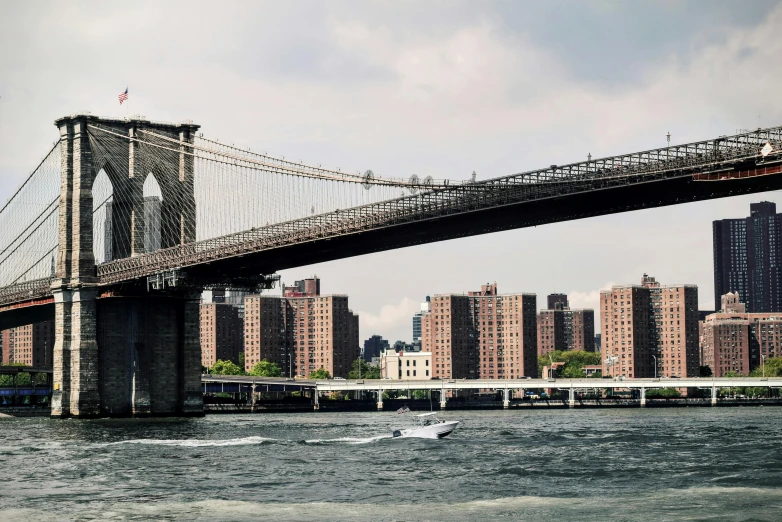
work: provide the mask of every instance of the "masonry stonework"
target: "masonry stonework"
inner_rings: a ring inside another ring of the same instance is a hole
[[[143,414],[202,414],[200,387],[200,345],[198,325],[198,304],[191,295],[155,296],[146,294],[98,299],[98,282],[93,251],[93,183],[101,169],[108,175],[114,189],[112,231],[114,259],[144,254],[144,213],[143,182],[150,173],[155,174],[163,196],[162,216],[167,234],[161,240],[161,247],[174,246],[195,240],[195,207],[178,212],[177,201],[193,201],[193,160],[181,143],[172,145],[164,152],[139,158],[139,143],[130,139],[140,132],[153,133],[163,138],[192,143],[198,126],[190,124],[161,124],[140,120],[109,120],[87,115],[74,115],[55,121],[61,136],[61,187],[59,211],[59,249],[52,289],[55,299],[55,338],[53,354],[54,388],[52,400],[52,417]],[[115,145],[93,148],[94,133],[107,133],[115,137]],[[123,244],[120,238],[130,238]]]

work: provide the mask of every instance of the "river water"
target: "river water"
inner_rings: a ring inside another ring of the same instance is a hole
[[[438,440],[390,439],[391,430],[413,420],[393,413],[338,413],[215,415],[200,419],[100,420],[0,419],[0,520],[28,521],[69,520],[340,520],[344,521],[421,520],[782,520],[782,407],[626,410],[445,411],[440,417],[463,421],[450,438]]]

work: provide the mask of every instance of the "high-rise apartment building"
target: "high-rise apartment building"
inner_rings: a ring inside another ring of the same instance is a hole
[[[284,297],[296,297],[315,296],[319,296],[321,291],[320,288],[320,280],[317,275],[316,275],[311,278],[295,281],[293,286],[283,286],[283,293]]]
[[[537,377],[537,345],[536,295],[523,293],[499,295],[496,284],[482,285],[481,291],[465,294],[435,295],[431,300],[431,311],[422,316],[422,351],[433,353],[433,377],[442,379],[460,378],[514,379],[524,376]]]
[[[594,309],[570,309],[566,294],[550,294],[547,299],[549,309],[540,311],[537,317],[538,343],[538,351],[540,355],[550,353],[556,350],[579,350],[595,352],[594,339]]]
[[[278,365],[284,375],[291,375],[296,364],[293,358],[293,341],[296,330],[295,319],[292,309],[286,298],[260,295],[247,295],[244,300],[244,336],[245,370],[249,372],[255,364],[263,360],[269,361]]]
[[[567,294],[558,294],[549,294],[547,297],[547,309],[550,310],[567,308],[569,306]]]
[[[379,335],[374,335],[365,341],[363,347],[363,358],[367,363],[371,362],[373,358],[379,358],[383,351],[390,349],[390,343]]]
[[[722,296],[720,311],[707,316],[701,324],[701,364],[710,367],[714,376],[721,377],[730,372],[746,375],[755,368],[762,365],[763,359],[782,356],[782,313],[748,313],[744,304],[740,302],[740,296],[734,292]]]
[[[277,363],[285,373],[306,377],[314,371],[323,368],[333,376],[347,377],[351,365],[360,355],[358,336],[359,330],[358,316],[352,313],[348,306],[348,297],[344,295],[320,296],[320,279],[314,278],[296,282],[293,287],[284,287],[284,297],[272,297],[252,295],[245,298],[245,364],[248,371],[257,362],[264,359]]]
[[[654,278],[644,274],[641,285],[614,286],[611,290],[600,292],[600,305],[602,332],[603,374],[636,378],[660,376],[694,377],[699,375],[699,345],[697,285],[660,285]]]
[[[422,343],[422,319],[423,315],[431,311],[431,300],[430,296],[427,296],[425,302],[421,303],[420,311],[413,316],[412,325],[413,335],[412,339],[413,351],[421,351]]]
[[[45,321],[33,324],[0,331],[2,350],[2,356],[1,360],[5,363],[17,363],[38,368],[52,369],[53,365],[54,321]]]
[[[239,354],[243,349],[243,326],[238,307],[223,303],[203,303],[200,307],[200,333],[202,366],[209,368],[213,366],[217,360],[230,361],[239,364]]]
[[[730,292],[737,293],[744,298],[749,313],[774,312],[782,312],[782,283],[780,272],[782,261],[782,214],[777,214],[775,202],[760,202],[750,204],[750,216],[743,219],[726,219],[713,222],[714,279],[715,283],[715,309],[719,309],[721,296]]]

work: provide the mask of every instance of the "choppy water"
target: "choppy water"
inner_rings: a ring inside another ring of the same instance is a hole
[[[357,520],[782,520],[782,407],[625,410],[446,412],[441,417],[463,420],[452,436],[441,440],[391,439],[388,434],[405,422],[394,413],[332,413],[276,415],[220,415],[188,420],[98,420],[0,419],[0,520],[31,521],[66,520]]]

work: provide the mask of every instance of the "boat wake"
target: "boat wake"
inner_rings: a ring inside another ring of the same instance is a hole
[[[212,447],[229,446],[256,445],[273,442],[273,439],[256,436],[249,436],[240,438],[216,440],[212,440],[184,439],[180,440],[174,439],[132,439],[110,443],[109,445],[135,444],[142,445],[175,446],[182,447]]]
[[[305,440],[304,442],[308,444],[324,444],[335,443],[358,444],[366,444],[376,442],[383,439],[389,439],[393,437],[389,435],[381,435],[378,436],[363,438],[346,437],[331,439],[319,439]]]

